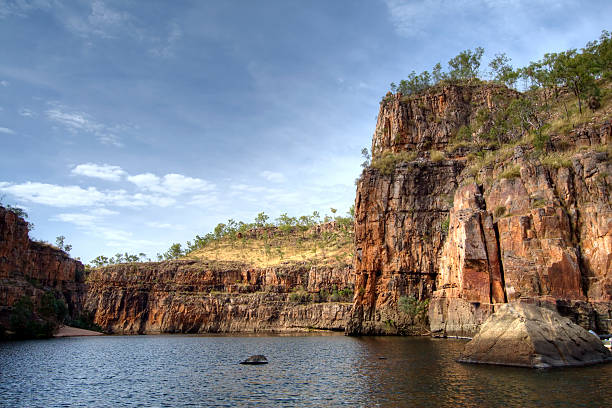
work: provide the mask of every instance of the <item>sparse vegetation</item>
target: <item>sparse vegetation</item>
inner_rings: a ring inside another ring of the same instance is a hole
[[[409,295],[407,296],[400,296],[398,304],[399,310],[408,315],[411,319],[425,322],[429,304],[429,299],[421,300],[417,299],[414,295]]]
[[[506,214],[506,207],[504,206],[497,206],[494,212],[494,216],[497,218],[500,218]]]
[[[375,158],[372,162],[371,167],[377,169],[381,174],[386,175],[390,175],[395,169],[398,164],[410,162],[416,159],[416,152],[403,152],[396,153],[390,152],[386,152],[379,157]]]
[[[571,152],[553,152],[545,155],[540,158],[541,163],[546,167],[552,169],[567,168],[571,168],[573,164],[571,160]]]
[[[430,151],[430,159],[432,162],[437,163],[443,161],[445,158],[445,156],[443,152],[435,150],[431,150],[433,151]]]
[[[499,179],[511,179],[520,177],[520,166],[518,165],[513,165],[504,170],[499,176]]]
[[[46,338],[51,337],[60,324],[62,324],[68,315],[68,308],[62,297],[49,290],[44,293],[39,304],[35,304],[30,296],[24,296],[13,304],[9,319],[10,324],[9,326],[15,337],[20,339],[39,338]]]

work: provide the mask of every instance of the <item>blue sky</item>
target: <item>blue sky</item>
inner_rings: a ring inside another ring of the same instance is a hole
[[[0,0],[0,194],[4,203],[25,207],[35,227],[32,237],[52,242],[62,234],[73,247],[71,254],[87,261],[100,254],[144,252],[153,257],[174,242],[184,242],[229,218],[250,221],[262,210],[274,218],[284,211],[296,216],[335,207],[343,214],[353,203],[362,147],[370,145],[380,98],[390,82],[402,79],[412,70],[430,69],[437,61],[444,63],[461,50],[483,45],[486,51],[484,65],[495,52],[505,51],[517,66],[539,58],[546,52],[580,47],[609,27],[612,1],[437,0],[257,1],[122,1]]]

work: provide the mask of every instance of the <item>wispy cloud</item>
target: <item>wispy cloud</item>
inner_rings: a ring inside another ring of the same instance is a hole
[[[211,191],[215,189],[215,185],[201,179],[189,177],[179,174],[168,174],[162,177],[159,177],[151,173],[145,173],[132,176],[128,176],[127,180],[133,183],[139,188],[143,190],[175,196],[187,193]]]
[[[52,5],[52,1],[50,0],[0,0],[0,18],[5,18],[9,16],[13,16],[24,17],[29,13],[34,10],[39,9],[49,9]]]
[[[157,222],[146,222],[145,225],[152,228],[163,229],[180,230],[184,230],[185,228],[184,226],[167,223]]]
[[[7,87],[9,84],[9,82],[5,80],[1,80],[0,82],[0,86],[5,87]]]
[[[12,129],[4,127],[0,127],[0,133],[8,134],[12,135],[16,133],[12,130]]]
[[[82,15],[72,14],[64,17],[64,23],[69,30],[82,37],[98,37],[108,39],[118,38],[119,34],[127,28],[130,17],[128,13],[118,11],[110,7],[103,0],[96,0],[91,3],[91,8],[89,13],[85,19]]]
[[[449,19],[453,20],[455,29],[459,29],[465,25],[465,21],[473,22],[478,15],[479,19],[488,14],[502,17],[511,16],[515,21],[511,26],[521,26],[518,14],[527,16],[540,13],[533,13],[533,8],[553,10],[561,8],[570,4],[576,4],[576,0],[425,0],[421,1],[407,0],[384,0],[390,13],[391,19],[398,34],[410,37],[425,34],[434,26],[442,26]],[[490,19],[495,22],[500,19]],[[532,9],[532,13],[525,12]]]
[[[19,184],[4,182],[0,182],[0,190],[10,194],[23,201],[63,208],[68,207],[86,207],[108,205],[112,205],[120,207],[144,207],[152,205],[162,207],[167,207],[175,204],[176,200],[170,197],[166,197],[155,194],[130,194],[124,190],[99,190],[94,187],[83,188],[75,185],[65,186],[35,182],[27,182]]]
[[[111,181],[119,181],[126,173],[121,167],[112,165],[104,164],[100,165],[92,163],[86,163],[75,166],[71,171],[72,174],[79,175]]]
[[[21,108],[18,113],[22,116],[25,117],[34,117],[35,115],[35,114],[32,110],[25,108]]]
[[[100,209],[87,212],[71,213],[61,213],[54,216],[49,220],[73,224],[79,229],[106,242],[106,246],[111,247],[121,247],[125,250],[140,250],[144,246],[157,246],[161,243],[148,240],[138,239],[134,239],[133,233],[114,227],[110,227],[106,218],[108,215],[112,215],[112,211],[105,213]]]
[[[261,172],[260,175],[261,176],[267,180],[271,182],[277,183],[281,183],[286,181],[286,177],[281,173],[277,172],[274,172],[266,170]]]
[[[123,146],[119,138],[115,133],[116,130],[121,128],[121,126],[108,126],[97,121],[90,115],[84,112],[75,111],[71,111],[60,105],[46,111],[47,118],[64,126],[70,132],[75,134],[82,132],[93,134],[102,143],[112,145],[119,147]]]
[[[174,56],[174,49],[175,45],[181,38],[183,34],[181,29],[177,23],[173,21],[169,27],[168,34],[163,38],[155,38],[153,47],[148,51],[153,55],[158,57],[167,58]]]

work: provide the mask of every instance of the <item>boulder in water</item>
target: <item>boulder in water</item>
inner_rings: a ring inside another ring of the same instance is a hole
[[[252,365],[254,365],[267,364],[268,362],[265,356],[263,355],[254,355],[243,361],[239,364]]]
[[[466,345],[459,362],[491,364],[540,368],[587,365],[612,361],[612,354],[603,346],[602,341],[568,319],[551,310],[524,303],[512,303],[496,306],[497,311],[484,322],[478,334]]]

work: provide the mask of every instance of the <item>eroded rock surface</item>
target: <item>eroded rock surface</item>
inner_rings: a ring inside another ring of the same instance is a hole
[[[64,252],[47,244],[33,241],[29,239],[27,222],[12,212],[0,206],[0,328],[8,327],[10,314],[13,306],[23,295],[32,298],[35,305],[39,302],[46,291],[52,291],[57,295],[63,297],[68,307],[70,315],[74,317],[80,313],[85,295],[85,275],[83,265],[78,261],[71,258]]]
[[[238,262],[213,262],[186,260],[155,263],[140,263],[116,265],[94,270],[88,278],[89,289],[86,308],[95,312],[95,322],[107,332],[124,334],[163,333],[252,332],[268,332],[299,331],[313,329],[344,330],[350,315],[353,283],[351,267],[336,268],[289,264],[266,268],[251,268]],[[351,297],[334,303],[320,297],[340,289],[350,289]]]
[[[467,344],[459,360],[460,362],[504,365],[539,368],[587,365],[612,361],[612,355],[599,338],[590,333],[567,318],[562,317],[556,312],[530,304],[515,302],[497,306],[496,312],[488,318],[482,326],[480,332]]]
[[[473,336],[499,303],[527,300],[553,308],[582,326],[604,334],[612,331],[612,162],[609,146],[612,141],[612,128],[609,121],[588,124],[562,135],[553,135],[544,153],[524,142],[505,145],[503,149],[486,152],[488,140],[479,138],[487,124],[478,131],[475,118],[479,112],[493,111],[519,94],[500,86],[482,85],[438,87],[416,96],[389,95],[382,101],[372,145],[373,165],[365,170],[358,181],[355,205],[356,297],[348,332],[356,334],[397,333],[415,334],[432,332],[439,335]],[[402,309],[401,303],[406,297],[429,304],[428,322],[415,319]],[[466,124],[474,131],[471,143],[451,146],[454,135]],[[376,160],[385,156],[393,162],[391,170],[375,166]],[[509,135],[501,135],[499,143],[514,141]]]

